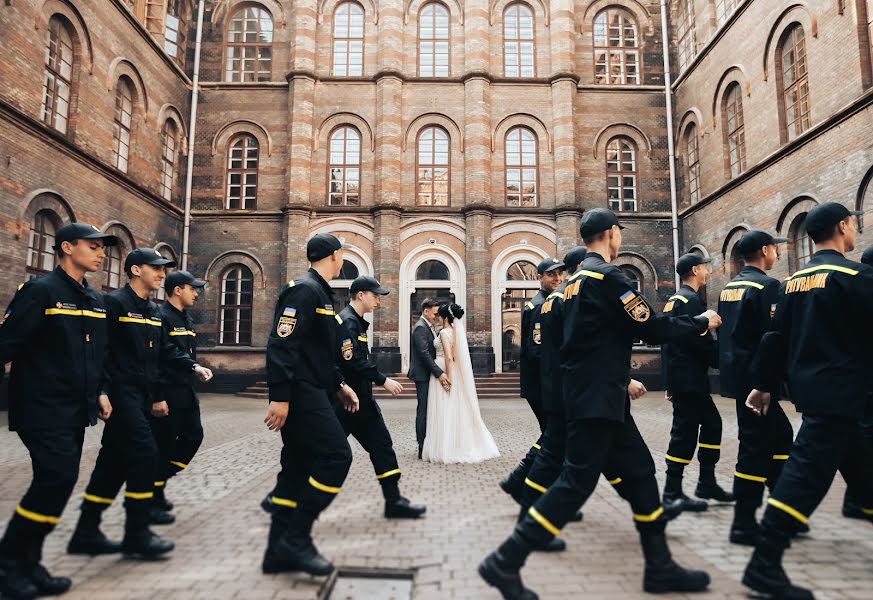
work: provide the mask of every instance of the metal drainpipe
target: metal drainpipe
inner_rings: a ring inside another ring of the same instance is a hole
[[[661,10],[661,18],[662,36],[666,114],[668,145],[668,158],[670,179],[672,234],[674,265],[680,256],[679,243],[678,208],[675,161],[675,144],[673,132],[673,117],[672,112],[673,108],[671,87],[672,83],[670,64],[670,39],[667,15],[667,0],[661,0],[660,6]],[[680,285],[678,273],[674,280],[677,291]]]
[[[191,205],[194,158],[196,123],[199,93],[199,76],[201,47],[205,0],[199,0],[194,61],[191,108],[190,114],[188,148],[187,165],[185,188],[184,217],[181,268],[187,270],[189,247],[191,212]]]

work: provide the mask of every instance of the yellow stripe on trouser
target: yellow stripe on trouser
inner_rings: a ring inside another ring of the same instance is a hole
[[[683,464],[688,464],[692,463],[690,459],[685,459],[674,457],[670,455],[664,455],[667,460]]]
[[[166,482],[164,481],[155,481],[153,485],[157,487],[161,487],[165,486]]]
[[[341,487],[336,487],[328,486],[319,482],[310,476],[308,481],[310,485],[321,491],[323,491],[328,493],[337,494],[341,491]]]
[[[614,486],[619,484],[622,482],[622,478],[621,477],[617,477],[617,478],[610,480],[607,482]]]
[[[297,508],[298,504],[297,502],[292,500],[281,498],[274,496],[273,495],[270,499],[273,504],[290,508]]]
[[[788,460],[789,456],[790,455],[773,455],[772,458],[774,460]]]
[[[35,522],[55,525],[59,523],[60,518],[55,516],[45,515],[27,510],[18,505],[16,508],[16,513],[22,517]]]
[[[527,513],[545,529],[552,534],[556,536],[560,534],[560,530],[538,512],[534,507],[530,507]]]
[[[664,511],[663,507],[660,507],[648,515],[633,514],[633,519],[638,522],[642,522],[646,523],[655,521],[662,515]]]
[[[751,481],[762,483],[766,483],[766,477],[756,476],[743,473],[735,471],[735,477]]]
[[[134,500],[145,500],[153,498],[154,495],[153,492],[133,492],[125,491],[124,497]]]
[[[384,473],[376,475],[376,478],[381,480],[382,479],[389,477],[396,474],[400,474],[400,470],[401,469],[397,468],[388,471]]]
[[[530,487],[541,493],[545,493],[548,489],[534,482],[527,478],[525,478],[524,483]]]
[[[873,509],[863,508],[861,508],[862,512],[867,515],[873,516]]]
[[[534,448],[540,451],[541,447],[539,444],[535,443],[531,446]]]
[[[188,465],[187,464],[176,461],[170,461],[171,464],[176,466],[180,468],[180,469],[184,469],[187,468]]]
[[[778,509],[779,509],[793,517],[800,522],[804,524],[808,523],[808,518],[800,512],[784,503],[777,500],[771,497],[772,498],[768,498],[768,504]]]
[[[720,449],[720,445],[707,444],[703,443],[699,443],[698,446],[702,448],[718,450]]]
[[[109,498],[105,498],[86,493],[84,495],[84,500],[89,501],[94,503],[111,505],[115,499]]]

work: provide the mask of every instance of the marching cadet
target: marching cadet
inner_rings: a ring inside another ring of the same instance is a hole
[[[276,306],[273,327],[267,343],[266,362],[270,401],[265,422],[271,431],[281,431],[283,446],[281,453],[281,468],[275,488],[261,505],[272,513],[267,547],[262,566],[263,573],[300,570],[315,575],[327,575],[333,571],[333,565],[318,552],[311,539],[311,529],[319,514],[327,508],[340,491],[351,464],[352,455],[347,436],[331,405],[334,392],[349,412],[356,412],[359,405],[357,395],[345,382],[335,360],[337,324],[332,291],[328,282],[338,276],[342,270],[344,245],[331,234],[317,234],[308,241],[306,250],[310,269],[290,283],[281,293]]]
[[[60,227],[54,239],[58,265],[50,274],[23,284],[0,320],[0,378],[4,363],[12,361],[9,389],[9,425],[18,435],[29,452],[33,467],[33,480],[10,520],[0,544],[0,597],[23,599],[62,594],[72,585],[69,578],[51,576],[41,562],[44,539],[56,526],[77,481],[85,428],[110,417],[112,409],[108,398],[100,393],[106,342],[106,313],[101,295],[88,285],[84,275],[99,271],[105,257],[104,248],[118,244],[117,238],[83,222]]]
[[[389,518],[418,518],[426,512],[426,507],[413,504],[406,498],[400,495],[399,482],[401,475],[392,440],[372,391],[373,384],[379,385],[394,396],[403,391],[401,384],[381,373],[370,355],[368,333],[370,323],[363,318],[364,314],[371,313],[380,306],[381,297],[389,293],[376,279],[368,276],[362,276],[355,279],[350,286],[350,303],[339,314],[337,320],[337,360],[346,382],[357,394],[360,404],[358,412],[350,413],[338,402],[335,407],[337,416],[347,435],[352,435],[369,454],[385,500],[384,517]]]
[[[203,437],[199,400],[196,391],[196,378],[190,370],[174,366],[172,362],[164,360],[162,366],[162,394],[159,401],[152,404],[150,424],[158,447],[159,457],[152,510],[151,523],[165,522],[174,505],[166,499],[165,490],[170,479],[187,467],[202,443]],[[175,271],[166,276],[164,284],[167,299],[161,307],[161,312],[164,334],[178,349],[197,361],[196,335],[191,316],[187,311],[193,307],[206,282],[197,279],[188,271]]]
[[[826,494],[838,468],[865,514],[873,521],[873,451],[864,439],[860,423],[870,403],[870,366],[873,356],[869,342],[873,333],[873,267],[844,258],[856,245],[855,213],[838,203],[828,202],[816,206],[806,215],[805,226],[817,249],[812,258],[786,281],[769,332],[764,336],[753,362],[754,387],[746,402],[755,413],[765,417],[773,408],[772,395],[778,391],[785,372],[796,410],[802,414],[802,422],[787,461],[769,497],[761,524],[761,536],[744,574],[743,583],[751,589],[785,599],[814,599],[811,591],[792,585],[782,566],[783,553],[801,524],[805,524]]]
[[[675,505],[685,511],[699,512],[708,509],[706,501],[688,498],[681,489],[684,467],[691,462],[696,445],[700,473],[695,495],[701,498],[725,502],[733,501],[733,496],[721,488],[715,480],[714,468],[719,459],[722,428],[721,418],[711,396],[708,374],[709,366],[718,367],[717,344],[711,332],[707,331],[700,335],[694,335],[672,341],[664,349],[668,395],[672,400],[673,420],[668,449],[665,457],[667,468],[663,499],[665,504]],[[707,280],[711,260],[690,252],[677,260],[676,271],[681,280],[681,286],[665,305],[663,313],[675,316],[698,315],[707,310],[698,293]]]
[[[773,402],[767,416],[758,417],[744,404],[752,387],[750,370],[752,360],[763,336],[767,331],[779,297],[780,282],[766,274],[774,267],[779,257],[778,245],[788,241],[760,230],[751,230],[744,234],[735,246],[745,265],[738,275],[729,282],[719,297],[718,312],[723,321],[718,340],[721,395],[736,400],[739,446],[733,489],[736,502],[729,539],[734,544],[755,545],[760,532],[755,515],[762,502],[765,483],[777,479],[791,448],[793,437],[791,424],[778,402]]]
[[[537,320],[539,308],[550,294],[554,292],[563,282],[563,263],[554,258],[546,258],[537,265],[538,278],[541,287],[533,298],[524,305],[521,318],[520,369],[520,395],[527,400],[537,420],[541,434],[545,431],[547,418],[541,395],[540,354],[541,338],[541,327]],[[525,456],[511,473],[499,483],[501,489],[521,504],[525,479],[541,446],[541,437],[531,447]]]
[[[160,381],[160,366],[163,359],[179,369],[191,371],[204,381],[211,379],[211,371],[199,365],[187,353],[183,353],[164,336],[159,308],[149,300],[149,293],[160,288],[165,276],[165,267],[176,265],[151,248],[138,248],[128,254],[124,266],[129,284],[104,296],[107,312],[108,354],[105,367],[104,388],[113,404],[113,415],[106,423],[96,464],[84,496],[79,519],[67,550],[71,554],[99,555],[118,552],[145,557],[154,557],[171,551],[174,545],[154,534],[148,526],[158,459],[158,452],[148,420]],[[103,511],[111,505],[125,481],[125,534],[121,544],[107,540],[99,528]]]
[[[630,380],[630,360],[634,339],[658,342],[690,334],[698,335],[721,324],[714,310],[695,316],[656,316],[644,298],[635,292],[628,277],[610,262],[617,257],[622,243],[621,226],[613,212],[597,207],[584,213],[579,230],[588,251],[572,284],[564,289],[564,320],[562,354],[563,387],[567,424],[566,454],[560,478],[545,492],[516,526],[514,533],[480,564],[479,573],[488,584],[498,588],[505,599],[532,600],[539,596],[524,586],[519,573],[529,553],[551,540],[591,495],[602,472],[620,473],[624,481],[623,497],[630,503],[641,540],[646,565],[643,586],[647,592],[694,591],[705,589],[711,580],[705,572],[685,570],[672,560],[664,532],[666,523],[651,455],[631,416],[627,387]]]

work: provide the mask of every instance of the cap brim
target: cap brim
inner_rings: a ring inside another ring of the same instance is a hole
[[[849,214],[853,216],[862,216],[864,215],[864,211],[849,211]]]
[[[714,260],[710,257],[706,257],[702,258],[700,263],[697,264],[706,264],[714,262],[712,261]]]
[[[786,238],[773,238],[773,240],[770,244],[778,244],[787,243],[789,240]]]
[[[117,236],[95,232],[77,239],[102,240],[105,246],[115,246],[119,245],[119,239]]]
[[[372,290],[375,294],[383,296],[389,295],[390,291],[384,288],[380,287],[377,288],[373,290]]]
[[[173,268],[176,266],[176,262],[169,259],[165,259],[157,259],[141,264],[147,264],[151,266],[163,266]]]
[[[206,286],[207,282],[202,280],[196,280],[187,284],[193,287],[198,288],[202,288]]]
[[[544,273],[550,272],[556,270],[563,269],[565,268],[565,264],[563,262],[559,262],[553,265],[552,265],[544,270]]]

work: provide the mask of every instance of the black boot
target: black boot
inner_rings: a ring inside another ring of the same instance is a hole
[[[505,600],[538,600],[538,595],[524,586],[520,574],[520,570],[524,563],[527,556],[533,549],[519,534],[514,532],[496,551],[488,555],[478,567],[479,574],[485,582],[499,590]]]
[[[26,540],[24,551],[24,559],[22,565],[22,572],[26,574],[37,589],[39,596],[53,596],[62,594],[69,590],[72,584],[71,579],[64,577],[53,577],[41,563],[42,557],[42,550],[45,537],[52,531],[53,525],[42,525],[32,531],[32,535]]]
[[[176,519],[173,514],[153,505],[148,508],[148,522],[152,525],[166,525],[174,523]]]
[[[525,456],[508,476],[499,483],[502,490],[513,498],[520,505],[524,505],[524,494],[525,480],[534,463],[537,450],[532,447]]]
[[[865,519],[869,521],[870,517],[864,513],[860,505],[856,501],[852,494],[850,489],[847,488],[844,497],[842,507],[842,516],[846,518],[855,519]]]
[[[29,577],[24,573],[22,568],[18,561],[3,559],[0,562],[0,598],[14,600],[30,600],[38,597],[39,590]]]
[[[313,519],[307,517],[298,510],[293,509],[288,511],[280,511],[285,514],[274,513],[267,548],[262,565],[262,571],[266,574],[293,571],[302,571],[312,575],[327,576],[335,570],[333,564],[319,553],[312,541],[310,533]]]
[[[148,527],[148,507],[135,505],[127,507],[124,538],[121,545],[121,549],[124,554],[149,559],[168,553],[174,549],[174,543],[160,537],[152,532]]]
[[[424,515],[427,509],[422,505],[411,504],[407,498],[400,496],[392,501],[386,500],[385,504],[384,513],[385,518],[394,519],[416,519]]]
[[[672,475],[668,472],[663,495],[663,502],[666,508],[669,504],[671,512],[703,512],[708,509],[708,505],[705,501],[692,499],[686,496],[682,490],[682,475]]]
[[[710,576],[704,571],[691,570],[683,568],[673,560],[667,544],[665,533],[662,528],[658,530],[640,531],[640,539],[645,561],[645,569],[643,583],[643,590],[648,593],[689,592],[704,591],[710,583]]]
[[[755,546],[760,542],[761,531],[755,517],[757,506],[746,502],[738,501],[735,506],[734,513],[734,518],[730,530],[729,541],[734,544],[750,546]]]
[[[788,543],[780,543],[764,537],[757,546],[745,570],[742,581],[744,585],[759,593],[768,594],[780,600],[814,600],[814,595],[807,589],[792,585],[782,566],[782,556]]]
[[[735,498],[733,494],[720,487],[715,478],[714,471],[714,465],[701,465],[699,480],[694,494],[699,498],[708,499],[721,503],[727,503],[734,502]]]
[[[72,537],[66,550],[70,554],[89,555],[94,556],[121,552],[121,543],[109,540],[99,529],[103,508],[85,500],[82,506],[81,513]]]
[[[165,487],[161,486],[155,488],[153,502],[153,506],[164,512],[169,512],[173,510],[174,504],[166,499],[165,491]]]

